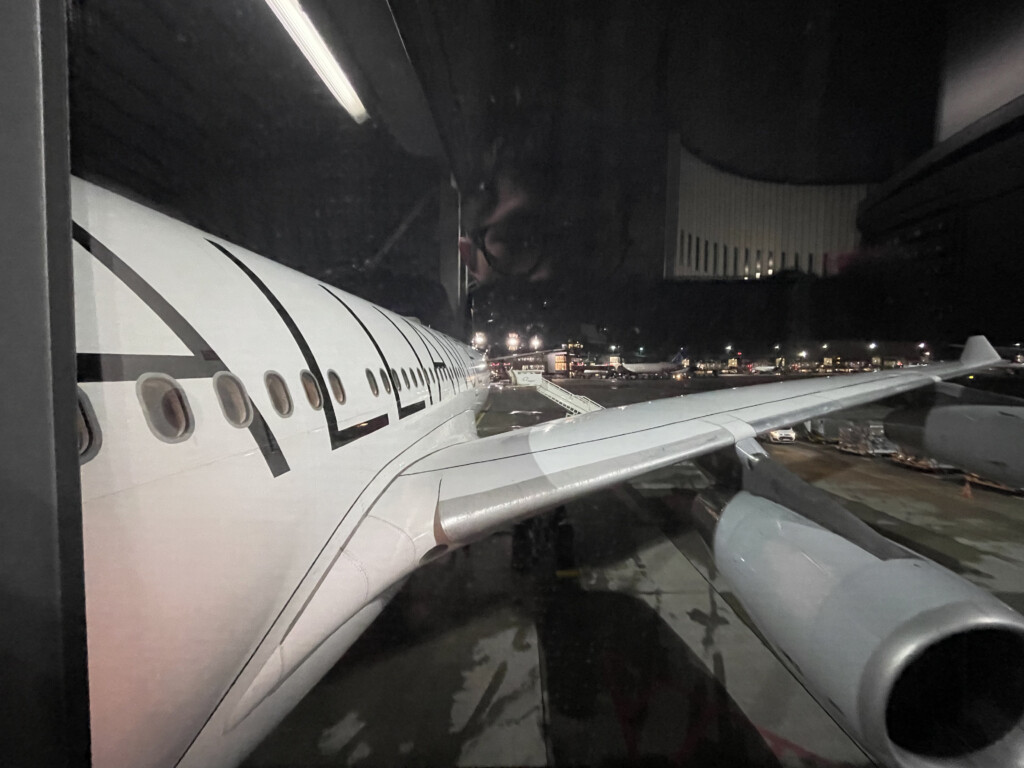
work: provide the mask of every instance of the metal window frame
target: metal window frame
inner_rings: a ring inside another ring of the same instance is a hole
[[[0,721],[5,762],[12,765],[86,766],[91,763],[80,481],[76,423],[78,406],[71,243],[66,6],[62,0],[31,0],[4,4],[0,13],[0,130],[0,223],[0,242],[5,278],[0,284],[0,352],[8,374],[0,380],[5,448],[0,453],[0,614],[6,618],[0,637],[0,687],[8,704]]]

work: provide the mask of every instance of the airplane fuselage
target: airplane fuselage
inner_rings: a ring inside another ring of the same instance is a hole
[[[436,547],[430,495],[403,500],[403,514],[375,515],[375,506],[397,472],[438,447],[475,437],[473,413],[485,399],[488,374],[478,353],[449,337],[93,186],[73,179],[74,255],[80,397],[84,424],[82,477],[86,587],[94,766],[227,765],[239,760],[317,678],[303,673],[304,666],[334,662],[382,606],[376,599]],[[267,685],[267,660],[280,674]]]

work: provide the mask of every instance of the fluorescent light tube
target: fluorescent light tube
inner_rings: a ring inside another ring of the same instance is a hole
[[[369,116],[351,83],[311,21],[296,0],[265,0],[273,12],[331,92],[357,123],[364,123]]]

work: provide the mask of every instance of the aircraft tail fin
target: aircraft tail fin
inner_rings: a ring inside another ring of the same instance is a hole
[[[1000,362],[1002,358],[985,336],[980,335],[968,337],[959,361],[966,366],[977,367]]]
[[[683,359],[683,352],[681,348],[675,356],[671,358],[669,362],[673,364],[681,364]]]

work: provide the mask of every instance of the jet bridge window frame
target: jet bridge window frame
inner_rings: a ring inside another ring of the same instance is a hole
[[[195,417],[185,392],[177,380],[163,373],[152,372],[141,375],[136,382],[136,394],[141,406],[146,421],[152,433],[162,442],[175,444],[187,441],[195,431]]]

